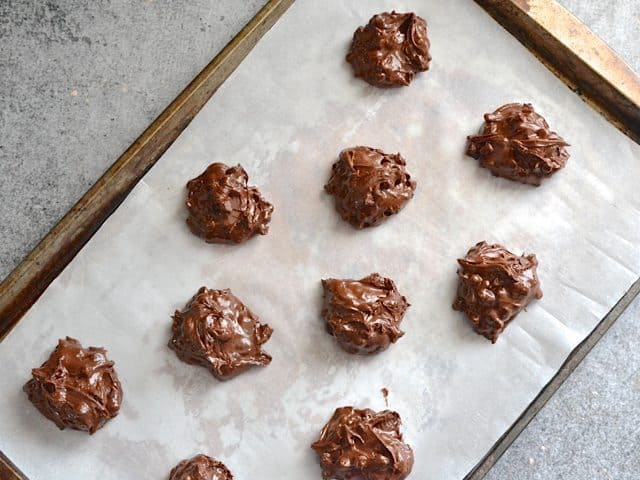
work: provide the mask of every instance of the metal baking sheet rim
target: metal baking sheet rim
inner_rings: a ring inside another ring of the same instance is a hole
[[[256,15],[145,131],[48,234],[32,252],[0,285],[0,343],[53,280],[73,259],[103,223],[115,210],[137,183],[156,162],[218,88],[235,69],[260,39],[296,0],[270,0]],[[640,293],[640,279],[638,279],[584,340],[571,353],[558,371],[477,465],[465,476],[463,480],[481,480],[501,456],[631,303]],[[4,480],[25,480],[29,479],[0,451],[0,473]],[[18,295],[21,281],[33,290],[26,295]],[[106,186],[119,186],[108,196],[100,198]],[[608,114],[608,120],[619,126],[620,121]],[[67,241],[60,244],[53,241],[64,235]],[[58,255],[51,255],[51,249],[56,247]],[[563,73],[550,66],[555,74]],[[59,254],[70,246],[66,255]],[[519,0],[509,0],[517,6]],[[567,76],[559,75],[567,83]],[[606,113],[609,109],[600,107]],[[49,263],[43,262],[48,257]]]

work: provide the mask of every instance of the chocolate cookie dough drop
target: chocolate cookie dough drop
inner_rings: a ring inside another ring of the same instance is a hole
[[[352,65],[355,76],[361,78],[370,84],[379,87],[397,87],[410,85],[416,73],[428,70],[431,57],[429,53],[430,43],[427,34],[427,25],[424,19],[413,13],[398,13],[393,11],[374,15],[366,26],[360,27],[355,31],[350,49],[345,59]]]
[[[336,209],[343,219],[358,229],[378,225],[400,211],[413,196],[416,184],[406,169],[406,162],[400,154],[387,154],[378,149],[362,146],[346,149],[341,152],[337,161],[333,164],[331,176],[325,187],[326,192],[334,196]]]
[[[498,244],[490,245],[483,241],[471,248],[465,257],[457,260],[460,266],[458,270],[459,284],[453,308],[466,314],[476,332],[495,343],[499,335],[514,318],[534,300],[543,297],[536,271],[538,263],[535,255],[517,256]]]
[[[242,243],[256,234],[267,235],[273,206],[263,198],[256,187],[248,186],[248,175],[241,165],[230,167],[222,163],[213,163],[202,174],[187,183],[188,194],[186,204],[189,213],[187,224],[193,233],[210,243]]]
[[[326,322],[327,331],[335,337],[341,347],[349,353],[360,354],[373,354],[387,349],[390,344],[395,342],[405,334],[399,327],[406,310],[410,306],[405,297],[399,293],[394,282],[390,279],[375,273],[359,280],[322,279],[324,291],[324,305],[321,313]]]
[[[68,337],[58,341],[58,345],[41,367],[32,370],[32,379],[27,382],[23,388],[29,399],[39,411],[61,429],[69,428],[88,432],[92,434],[104,426],[107,421],[115,417],[119,412],[123,395],[121,385],[114,368],[114,362],[107,359],[105,349],[93,347],[85,348],[75,339]]]
[[[370,409],[359,409],[349,406],[336,409],[334,414],[322,430],[319,438],[311,447],[318,454],[324,480],[403,480],[410,474],[414,461],[414,455],[410,446],[404,442],[400,430],[401,420],[398,413],[388,410],[377,412]]]
[[[199,454],[189,459],[182,461],[172,469],[169,476],[169,480],[233,480],[233,476],[226,466],[222,463],[204,454]]]
[[[485,114],[485,124],[478,135],[468,136],[467,155],[479,160],[481,166],[490,170],[493,175],[523,183],[539,186],[542,180],[551,176],[566,165],[569,154],[565,148],[569,145],[556,133],[551,130],[543,117],[535,112],[531,104],[512,103],[501,107],[491,114]]]
[[[265,366],[271,362],[271,356],[262,350],[261,346],[269,340],[273,330],[267,325],[260,323],[258,317],[227,289],[217,290],[201,287],[182,311],[176,311],[173,317],[172,336],[168,345],[180,359],[187,363],[206,367],[218,380],[226,380],[234,377],[255,366]]]

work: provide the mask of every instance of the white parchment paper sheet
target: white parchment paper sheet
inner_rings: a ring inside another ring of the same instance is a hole
[[[34,479],[164,479],[175,462],[201,451],[223,460],[239,479],[317,479],[321,473],[309,445],[336,407],[349,404],[383,409],[382,386],[390,390],[389,405],[403,416],[405,437],[415,450],[414,479],[460,479],[476,464],[558,369],[568,354],[592,329],[640,274],[640,148],[595,114],[474,3],[467,0],[331,1],[298,0],[261,42],[105,225],[51,286],[0,347],[0,448]],[[230,289],[276,331],[266,346],[274,362],[226,383],[217,382],[206,370],[181,363],[167,347],[171,316],[202,285]],[[108,349],[124,386],[124,404],[119,416],[95,435],[59,430],[32,407],[21,390],[31,371],[47,357],[59,338],[68,335]],[[482,239],[538,255],[544,297],[519,316],[495,346],[473,333],[461,314],[451,310],[456,284],[456,259]],[[466,135],[477,132],[484,113],[510,101],[530,101],[571,144],[569,165],[539,189],[495,178],[463,154]],[[322,277],[360,277],[375,271],[392,277],[412,304],[402,325],[407,334],[384,354],[368,358],[347,355],[325,332],[319,317]],[[340,149],[361,143],[403,153],[419,187],[405,210],[378,228],[358,232],[340,220],[322,187]],[[270,234],[239,246],[210,246],[190,234],[184,222],[185,183],[214,161],[244,164],[252,182],[276,205]],[[407,88],[380,91],[354,78],[344,56],[354,30],[375,12],[390,9],[415,11],[429,21],[433,67]]]

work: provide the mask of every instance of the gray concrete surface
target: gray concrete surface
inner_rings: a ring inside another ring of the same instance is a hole
[[[638,72],[640,72],[640,0],[609,0],[605,1],[595,0],[557,0],[565,7],[586,24],[620,54],[623,59]]]
[[[0,197],[0,278],[4,278],[101,174],[261,6],[265,0],[119,0],[88,2],[81,0],[0,0]],[[511,447],[488,476],[488,480],[541,479],[640,479],[640,336],[635,325],[640,315],[640,300],[636,301]],[[640,2],[636,0],[560,0],[604,38],[636,69],[640,72]]]

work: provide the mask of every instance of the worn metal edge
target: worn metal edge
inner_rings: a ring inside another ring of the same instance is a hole
[[[26,476],[8,459],[0,449],[0,480],[28,480]]]
[[[465,476],[463,480],[479,480],[483,479],[503,454],[571,374],[631,303],[640,293],[640,279],[638,279],[593,330],[569,355],[559,370],[534,399],[516,421],[502,436],[480,462]]]
[[[527,48],[550,70],[587,103],[636,143],[640,143],[640,78],[613,50],[578,19],[554,0],[474,0]]]
[[[119,205],[138,182],[173,142],[213,94],[235,69],[261,38],[295,0],[270,0],[252,19],[196,77],[86,193],[62,219],[0,285],[0,343],[48,286],[75,256],[100,226]]]

